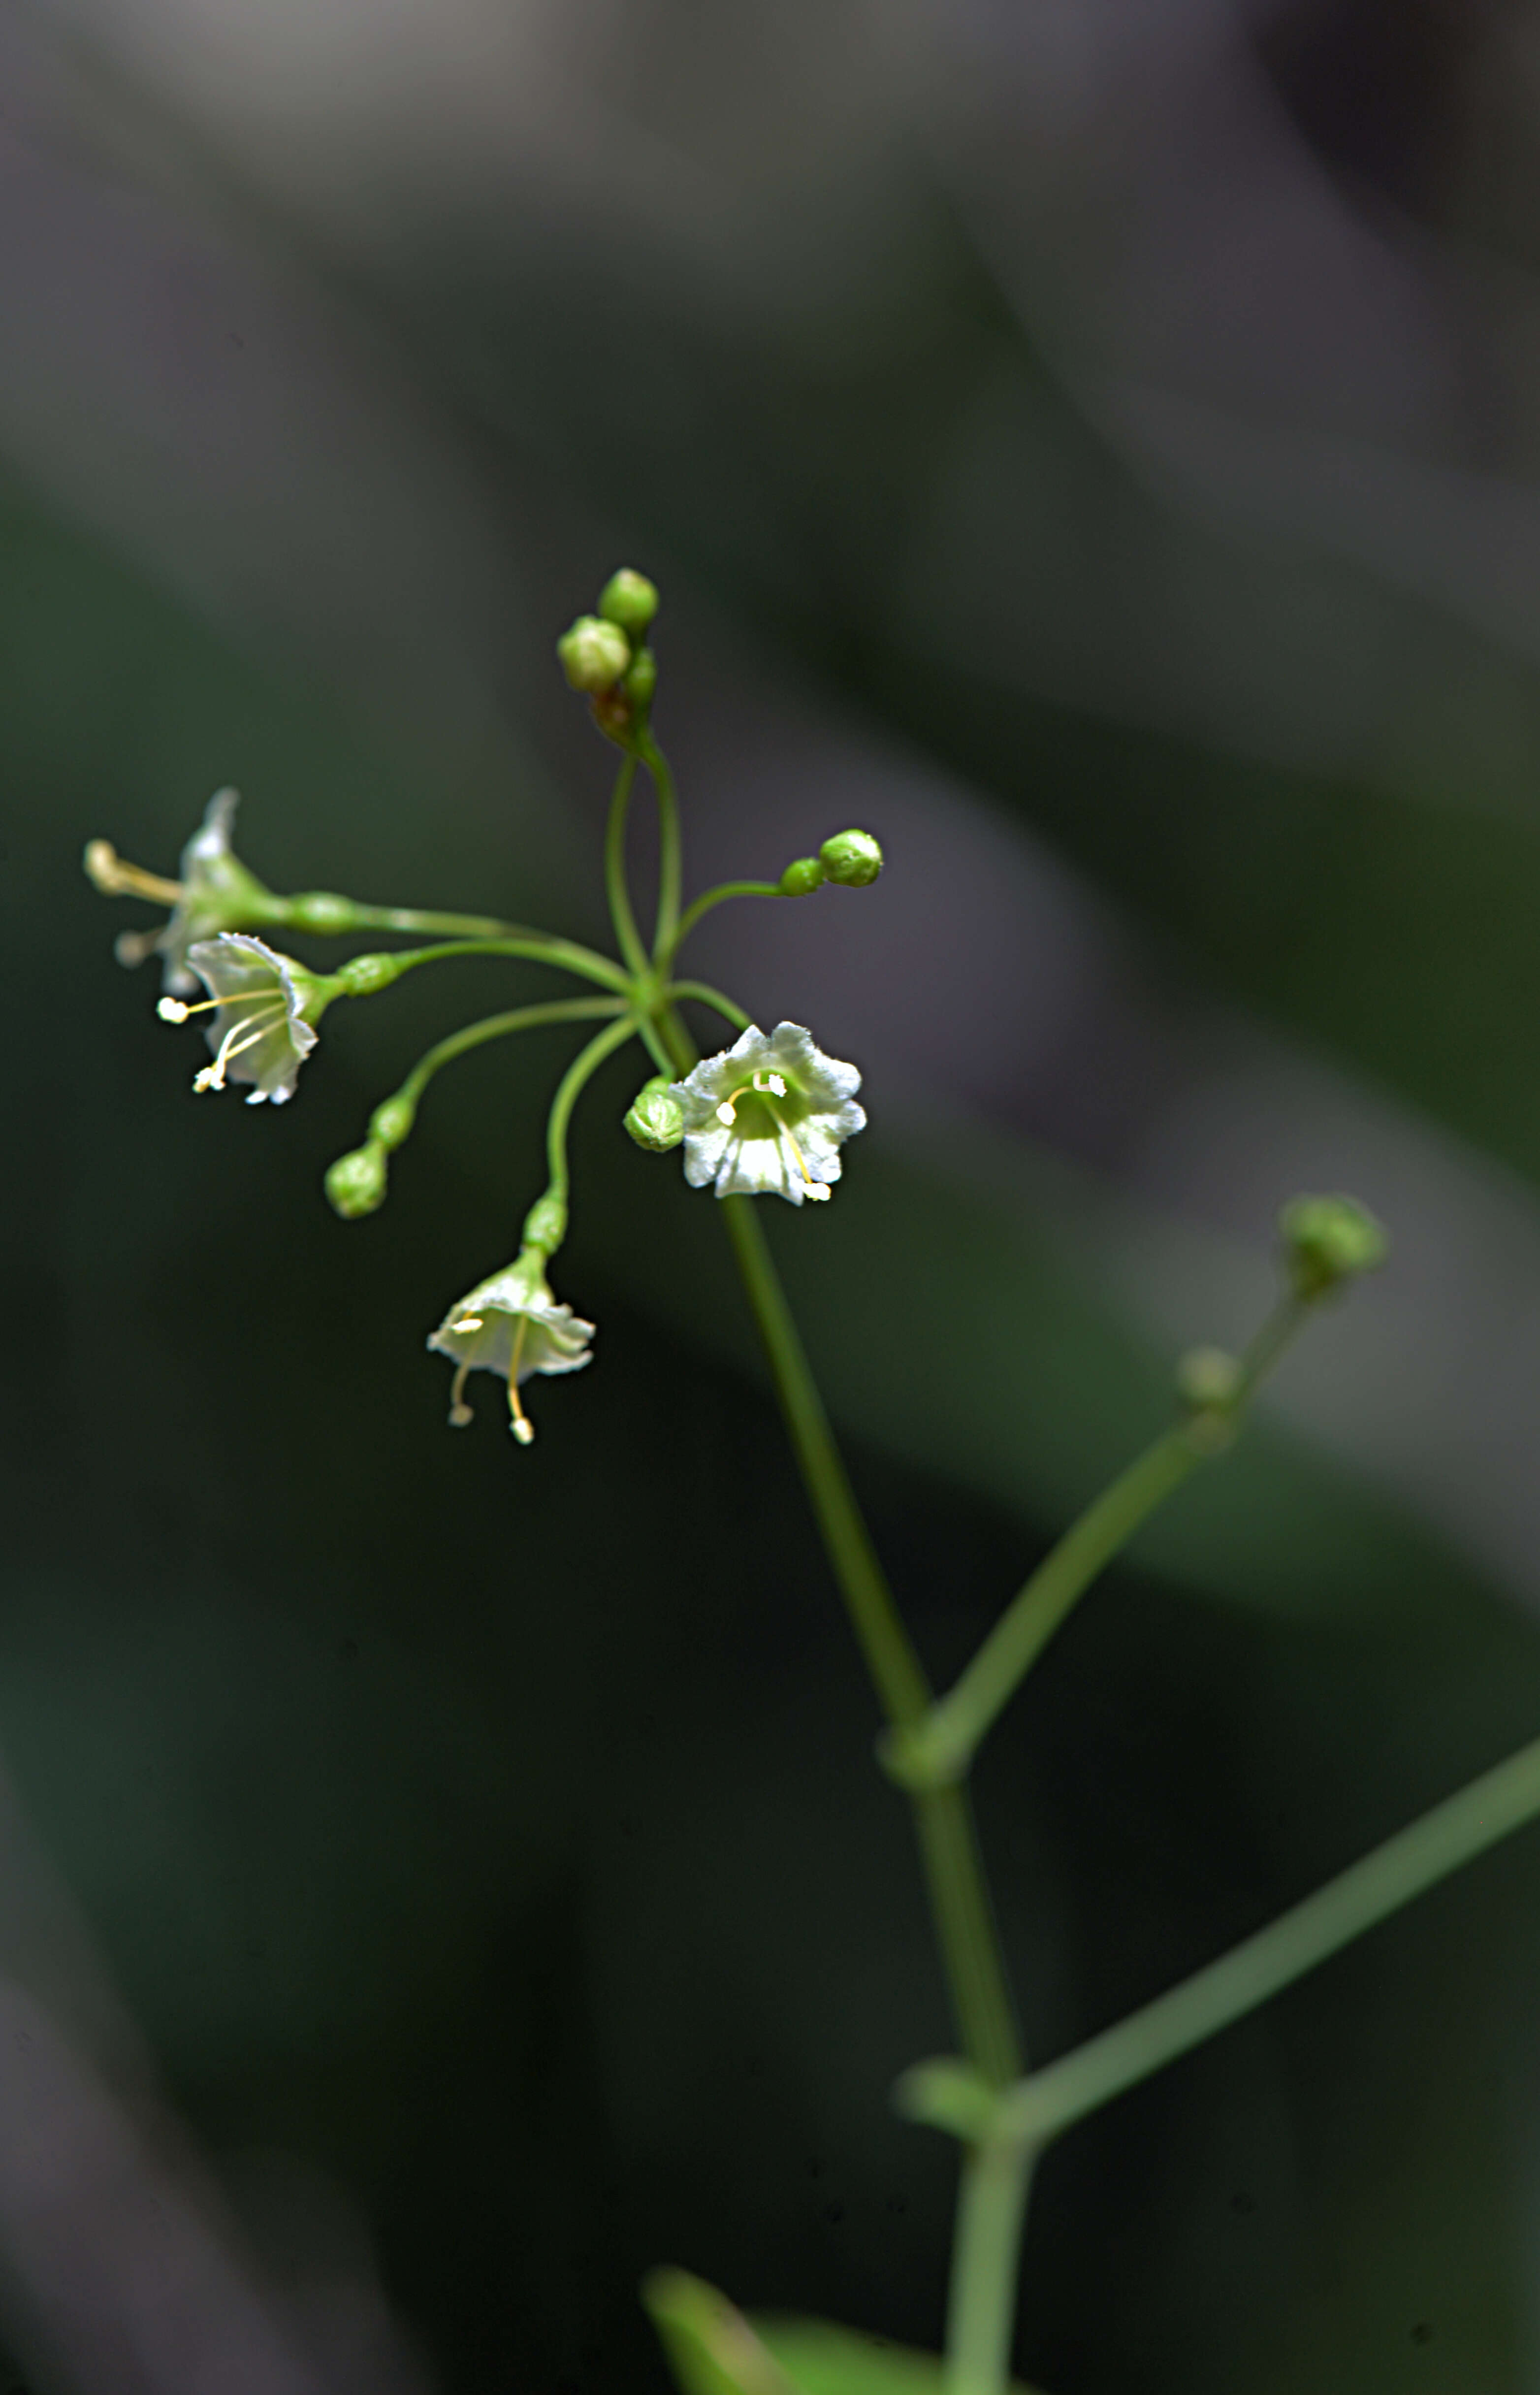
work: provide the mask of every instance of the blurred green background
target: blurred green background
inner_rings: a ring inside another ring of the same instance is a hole
[[[1268,1301],[1273,1211],[1297,1187],[1351,1187],[1391,1224],[1395,1263],[1287,1364],[1242,1450],[1182,1496],[1069,1626],[980,1766],[978,1811],[1032,2049],[1057,2051],[1206,1958],[1528,1735],[1540,1720],[1540,14],[1503,1],[1225,0],[1152,12],[992,0],[322,0],[252,13],[216,0],[42,0],[1,31],[0,657],[4,952],[12,985],[0,1759],[0,2315],[20,2383],[71,2390],[369,2388],[608,2395],[665,2385],[635,2283],[674,2260],[751,2303],[938,2342],[953,2159],[887,2110],[896,2072],[950,2038],[902,1810],[871,1766],[874,1714],[766,1395],[712,1205],[618,1130],[638,1067],[612,1065],[585,1102],[559,1291],[601,1326],[590,1373],[533,1387],[539,1445],[443,1430],[448,1370],[421,1345],[448,1302],[510,1251],[565,1035],[478,1055],[435,1087],[381,1216],[340,1225],[319,1179],[422,1046],[541,976],[467,963],[332,1018],[292,1109],[192,1103],[197,1044],[110,953],[144,910],[95,898],[78,870],[88,835],[166,873],[212,789],[241,787],[240,851],[272,885],[507,914],[598,937],[608,754],[559,683],[550,641],[623,558],[662,580],[660,733],[682,774],[692,879],[770,872],[853,821],[888,845],[878,888],[714,918],[697,969],[862,1065],[870,1118],[834,1205],[768,1224],[900,1594],[932,1671],[952,1674],[1062,1522],[1162,1420],[1178,1347],[1243,1337]],[[1035,2190],[1018,2360],[1049,2395],[1361,2395],[1540,2389],[1540,1845],[1526,1836],[1066,2141]],[[50,2023],[95,2094],[32,2062]]]

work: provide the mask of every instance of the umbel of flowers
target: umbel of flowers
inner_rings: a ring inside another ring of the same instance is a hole
[[[659,673],[651,637],[660,601],[650,579],[623,567],[557,643],[561,668],[620,757],[605,846],[606,881],[616,946],[609,953],[503,918],[377,905],[322,891],[274,892],[233,850],[237,792],[219,789],[184,848],[175,880],[125,862],[105,839],[88,843],[86,869],[102,893],[147,901],[168,910],[158,928],[121,934],[116,952],[125,965],[162,959],[161,1020],[202,1028],[209,1056],[191,1078],[200,1095],[241,1087],[250,1105],[285,1105],[319,1045],[322,1018],[337,999],[377,996],[408,972],[469,956],[502,958],[517,972],[564,975],[567,994],[534,997],[451,1031],[373,1111],[362,1143],[338,1158],[325,1175],[326,1196],[343,1220],[366,1218],[386,1201],[391,1158],[412,1134],[427,1088],[442,1067],[481,1044],[518,1034],[581,1025],[587,1036],[557,1078],[546,1127],[547,1184],[527,1214],[516,1255],[449,1307],[428,1344],[454,1364],[450,1422],[468,1424],[467,1377],[485,1370],[506,1383],[510,1432],[525,1446],[535,1435],[520,1392],[532,1377],[571,1374],[591,1362],[594,1326],[554,1294],[549,1277],[571,1211],[568,1124],[586,1086],[616,1050],[637,1042],[653,1068],[622,1116],[625,1131],[647,1153],[681,1152],[685,1183],[723,1198],[775,1195],[795,1206],[827,1201],[842,1172],[841,1147],[864,1124],[858,1068],[823,1053],[807,1027],[789,1020],[764,1033],[727,994],[681,976],[680,951],[705,913],[729,900],[804,898],[824,888],[865,889],[882,871],[882,848],[867,830],[841,831],[770,879],[726,882],[684,902],[678,809],[672,777],[651,728]],[[641,936],[629,867],[628,814],[638,777],[652,787],[656,811],[656,911],[650,937]],[[325,972],[288,952],[291,938],[334,938],[362,932],[398,935],[412,945],[365,949]],[[690,1017],[702,1012],[727,1023],[732,1043],[701,1058]]]

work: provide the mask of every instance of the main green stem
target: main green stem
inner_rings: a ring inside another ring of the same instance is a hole
[[[897,1730],[912,1727],[923,1717],[929,1700],[928,1684],[892,1598],[852,1489],[751,1200],[737,1196],[721,1200],[723,1218],[769,1362],[796,1457],[854,1631],[888,1722]],[[911,1791],[926,1881],[957,2026],[967,2057],[989,2084],[1002,2087],[1020,2071],[1020,2050],[1002,1957],[967,1797],[959,1787]]]
[[[1016,2141],[987,2137],[964,2151],[948,2308],[944,2395],[1003,2395],[1009,2383],[1021,2234],[1035,2153],[1033,2149]]]

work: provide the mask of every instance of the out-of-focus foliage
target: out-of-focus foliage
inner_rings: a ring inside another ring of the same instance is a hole
[[[1060,2046],[1213,1952],[1525,1734],[1540,1716],[1537,833],[1540,381],[1533,194],[1540,22],[1530,7],[714,7],[665,1],[237,10],[215,0],[76,1],[7,23],[0,394],[5,955],[13,979],[0,1746],[34,1830],[278,2279],[317,2279],[308,2212],[251,2194],[274,2149],[327,2179],[442,2387],[662,2388],[637,2281],[672,2254],[741,2296],[935,2347],[950,2221],[946,2155],[885,2111],[892,2076],[947,2035],[902,1813],[870,1765],[871,1714],[757,1370],[709,1202],[620,1132],[636,1071],[612,1068],[582,1119],[563,1293],[600,1324],[595,1370],[546,1398],[537,1449],[442,1430],[446,1374],[420,1345],[448,1298],[502,1258],[538,1176],[540,1112],[562,1035],[470,1059],[433,1092],[378,1217],[339,1225],[319,1179],[416,1051],[512,977],[479,964],[339,1016],[282,1119],[189,1097],[195,1047],[110,959],[117,922],[77,872],[89,833],[165,870],[215,787],[243,787],[243,851],[272,884],[535,917],[597,934],[604,756],[562,685],[549,642],[623,556],[661,578],[659,728],[682,771],[693,873],[774,872],[852,821],[884,840],[882,882],[716,919],[701,967],[862,1064],[871,1117],[834,1205],[770,1226],[902,1596],[937,1674],[954,1670],[1058,1525],[1161,1419],[1178,1346],[1243,1337],[1267,1299],[1272,1209],[1296,1187],[1358,1187],[1397,1236],[1392,1271],[1313,1336],[1238,1452],[1185,1495],[1065,1633],[985,1753],[979,1806],[1033,2050]],[[1019,2364],[1052,2395],[1171,2385],[1203,2395],[1517,2394],[1534,2379],[1536,1853],[1522,1841],[1065,2143],[1035,2190]],[[65,2385],[20,2239],[40,2199],[21,2157],[0,2180],[10,2334],[37,2383]],[[7,1969],[42,1985],[25,1921],[3,1915]],[[68,2300],[106,2301],[87,2234]]]

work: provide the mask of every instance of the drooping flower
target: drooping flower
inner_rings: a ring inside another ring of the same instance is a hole
[[[326,1005],[344,989],[337,976],[318,975],[249,934],[228,934],[191,945],[187,960],[211,994],[207,1001],[191,1007],[176,998],[163,997],[157,1009],[163,1019],[179,1024],[197,1012],[213,1012],[206,1034],[214,1061],[195,1076],[192,1088],[201,1093],[222,1089],[230,1081],[253,1083],[247,1104],[284,1104],[293,1093],[299,1067],[317,1043],[316,1025]]]
[[[574,1316],[571,1306],[555,1302],[546,1277],[546,1254],[535,1247],[525,1247],[514,1263],[485,1279],[451,1308],[427,1344],[455,1362],[449,1418],[454,1427],[467,1426],[474,1417],[462,1394],[468,1372],[485,1369],[507,1379],[511,1432],[520,1444],[530,1444],[535,1432],[519,1399],[519,1385],[534,1373],[561,1374],[584,1369],[592,1359],[589,1345],[596,1326]]]
[[[751,1025],[730,1049],[698,1064],[685,1079],[671,1086],[684,1116],[684,1174],[692,1187],[714,1186],[717,1196],[774,1192],[795,1204],[826,1199],[841,1173],[840,1145],[867,1120],[854,1095],[862,1084],[858,1068],[823,1054],[805,1027],[784,1021],[769,1036]]]
[[[164,988],[183,997],[198,986],[188,958],[191,946],[223,933],[246,931],[285,920],[285,902],[268,890],[234,854],[230,842],[239,793],[228,787],[217,792],[208,803],[201,825],[182,851],[178,880],[169,880],[123,860],[106,840],[93,840],[86,849],[86,868],[96,887],[106,894],[126,894],[170,906],[170,917],[158,933],[125,933],[115,944],[120,962],[133,967],[157,952],[165,959]]]

